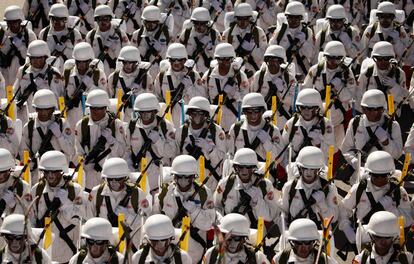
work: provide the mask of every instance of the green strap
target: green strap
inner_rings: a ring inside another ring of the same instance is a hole
[[[96,199],[96,207],[95,205],[96,215],[94,216],[99,217],[100,213],[100,208],[103,202],[103,198],[102,193],[105,186],[105,183],[102,183],[99,187],[97,192]]]

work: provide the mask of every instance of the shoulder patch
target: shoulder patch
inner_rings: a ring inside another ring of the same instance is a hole
[[[266,194],[267,199],[271,201],[272,200],[274,199],[274,195],[273,191],[271,191]]]
[[[148,200],[146,199],[145,199],[141,201],[140,206],[140,207],[144,208],[148,208],[149,204]]]
[[[206,203],[206,208],[209,209],[213,209],[214,207],[214,202],[210,200]]]
[[[221,140],[225,140],[225,134],[222,130],[219,134],[219,139]]]
[[[8,129],[7,127],[6,133],[10,135],[12,135],[14,133],[14,129],[9,127]]]
[[[70,128],[66,128],[65,130],[65,134],[69,136],[70,134],[71,136],[71,132],[72,133]]]
[[[168,135],[171,139],[175,140],[175,133],[174,132],[170,132]]]
[[[124,135],[124,129],[122,125],[119,127],[119,133],[122,135]]]
[[[332,125],[331,127],[330,125],[326,127],[327,134],[328,132],[329,134],[333,132]]]
[[[281,142],[280,141],[280,138],[278,136],[274,136],[272,139],[272,142],[277,143]]]
[[[222,188],[220,187],[222,186],[218,186],[217,189],[217,193],[219,193],[219,194],[223,192]]]

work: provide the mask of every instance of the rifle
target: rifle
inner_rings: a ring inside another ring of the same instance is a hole
[[[328,241],[330,240],[325,238],[325,234],[327,233],[328,229],[331,224],[334,217],[333,215],[330,217],[329,217],[327,222],[326,225],[323,225],[323,230],[320,241],[321,242],[319,247],[318,250],[315,263],[319,263],[319,260],[322,252],[322,248],[324,249],[325,253],[324,255],[325,259],[325,263],[328,263],[326,251],[327,251],[326,245]],[[321,214],[320,217],[323,221],[323,218]]]
[[[197,45],[197,48],[191,57],[191,58],[197,62],[198,59],[200,54],[204,51],[207,46],[208,43],[201,46],[202,45]],[[214,25],[217,21],[221,13],[218,13],[215,17],[212,23],[208,26],[206,30],[205,35],[208,36]]]
[[[42,154],[46,152],[47,148],[48,145],[52,143],[50,142],[53,136],[52,130],[48,129],[44,139],[43,138],[40,146],[36,154],[40,157]],[[54,116],[55,118],[56,119],[52,122],[56,122],[59,126],[60,121],[61,123],[60,115],[58,114]]]

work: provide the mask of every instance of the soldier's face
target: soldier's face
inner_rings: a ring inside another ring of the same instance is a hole
[[[302,177],[302,179],[305,183],[309,184],[313,183],[316,179],[319,173],[319,169],[312,169],[304,168],[300,167],[299,170]]]
[[[125,186],[126,178],[107,178],[106,180],[110,189],[113,191],[118,192],[123,190]]]
[[[232,57],[228,57],[226,58],[216,58],[218,62],[220,68],[221,67],[226,69],[230,68],[231,64],[233,60],[233,58]]]
[[[123,71],[128,74],[132,73],[133,72],[136,70],[138,65],[137,66],[137,61],[123,61]]]
[[[306,121],[310,121],[311,120],[315,117],[317,113],[318,107],[314,106],[309,106],[311,107],[305,106],[301,106],[299,107],[300,111],[300,114],[302,118]]]
[[[199,21],[193,21],[194,28],[197,33],[205,33],[207,29],[207,23],[209,22]]]
[[[154,31],[158,26],[159,21],[151,21],[145,20],[144,23],[144,25],[147,31]]]
[[[194,179],[195,177],[195,175],[176,175],[178,174],[174,175],[174,179],[177,185],[178,189],[182,192],[186,192],[190,190]]]
[[[139,111],[139,115],[141,120],[144,125],[148,125],[152,123],[155,119],[157,111]]]
[[[242,17],[236,17],[237,25],[242,29],[246,29],[250,24],[251,16],[244,16]]]
[[[90,113],[91,119],[95,122],[100,120],[104,118],[106,113],[106,107],[90,107]]]
[[[299,27],[302,19],[302,16],[298,15],[287,15],[287,19],[289,27],[291,28],[295,28]]]
[[[25,248],[25,242],[24,235],[4,235],[8,245],[8,249],[13,253],[17,254],[22,253]]]
[[[370,176],[372,184],[380,188],[385,186],[389,181],[390,174],[374,174],[370,173]]]
[[[248,109],[243,109],[243,113],[245,114],[248,124],[252,126],[256,126],[260,124],[262,119],[262,116],[264,112],[264,110],[260,108],[246,108]]]
[[[392,57],[375,57],[374,60],[377,66],[380,70],[386,70],[388,69],[390,65],[390,59],[391,61]]]
[[[325,55],[326,58],[327,68],[332,69],[336,69],[339,65],[343,57],[339,56],[331,56]]]
[[[276,73],[279,72],[280,68],[280,66],[283,62],[284,61],[280,58],[274,57],[266,57],[265,60],[267,65],[269,69],[272,73]]]
[[[381,26],[385,28],[389,28],[391,26],[393,21],[395,17],[393,14],[377,14],[378,20]]]
[[[206,120],[207,115],[204,111],[200,110],[192,110],[188,112],[188,113],[190,117],[191,123],[197,125],[203,125]]]
[[[62,17],[51,17],[51,20],[53,28],[56,31],[60,31],[64,30],[66,22],[67,19]]]
[[[329,19],[330,28],[334,31],[338,31],[341,30],[344,25],[344,19]]]
[[[315,241],[292,241],[290,242],[295,253],[297,255],[302,258],[307,258],[310,254],[312,251],[314,247]]]
[[[234,168],[240,180],[244,183],[249,183],[252,177],[254,171],[257,167],[253,165],[234,165]]]
[[[6,182],[6,180],[7,182],[11,174],[11,171],[9,170],[5,170],[7,171],[0,171],[0,184],[2,184]]]
[[[76,67],[78,71],[79,74],[84,75],[88,69],[89,65],[91,61],[91,60],[82,61],[76,60],[75,63],[76,63]]]
[[[108,241],[101,240],[97,240],[87,239],[88,251],[90,255],[94,258],[98,258],[101,257],[107,248],[108,244]]]
[[[44,65],[45,67],[46,61],[46,57],[42,56],[43,57],[30,57],[30,63],[33,68],[39,69],[43,69]]]
[[[394,241],[393,237],[381,237],[373,235],[371,235],[372,240],[374,244],[375,250],[380,256],[385,256],[389,251]]]
[[[38,119],[42,122],[46,122],[50,120],[52,117],[53,113],[55,109],[53,108],[42,109],[36,108],[37,115]]]
[[[108,31],[111,27],[111,20],[112,20],[111,16],[101,16],[103,17],[99,17],[97,20],[99,26],[99,30],[104,32]]]
[[[62,171],[48,171],[44,170],[43,173],[46,179],[49,186],[52,187],[56,187],[60,182],[63,176]]]
[[[186,59],[184,58],[179,59],[171,58],[170,57],[169,61],[171,65],[172,70],[176,72],[179,72],[183,70],[184,69],[184,65],[186,61]]]
[[[230,238],[226,240],[225,246],[227,251],[231,253],[235,253],[240,251],[242,249],[245,239],[244,237],[240,236],[231,236]]]
[[[362,107],[363,112],[366,116],[368,120],[368,121],[372,122],[376,122],[380,121],[381,118],[383,114],[384,110],[384,108],[382,107],[370,108],[372,107]]]
[[[10,30],[12,33],[16,34],[20,31],[21,27],[21,22],[23,21],[19,20],[10,20],[8,21],[7,22],[7,26]]]
[[[150,240],[150,244],[152,249],[157,256],[164,256],[168,249],[170,244],[170,239],[165,239],[163,240]]]

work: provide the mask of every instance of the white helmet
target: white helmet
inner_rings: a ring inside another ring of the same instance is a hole
[[[231,235],[248,237],[252,234],[249,221],[246,217],[240,214],[236,213],[230,213],[221,218],[219,227],[222,233],[231,233]]]
[[[395,53],[393,45],[389,42],[385,41],[380,41],[376,43],[375,43],[372,50],[371,57],[395,57]]]
[[[343,6],[338,4],[337,4],[330,6],[327,11],[325,18],[330,19],[346,19],[347,17],[345,10]]]
[[[86,223],[82,226],[82,230],[81,235],[84,238],[100,241],[110,241],[113,235],[112,232],[112,228],[111,224],[107,219],[99,217],[93,217],[86,221]]]
[[[120,51],[118,58],[119,61],[135,61],[139,62],[141,61],[139,49],[137,47],[133,46],[124,46]]]
[[[156,214],[147,218],[143,227],[145,233],[149,240],[162,240],[171,238],[175,236],[175,230],[171,220],[168,216],[161,214]]]
[[[323,167],[324,167],[325,163],[324,162],[324,157],[322,152],[321,149],[313,146],[307,146],[303,148],[302,148],[299,153],[296,160],[296,164],[302,167],[310,169],[319,169]]]
[[[89,43],[85,42],[81,42],[77,44],[76,44],[73,50],[73,52],[72,54],[74,59],[78,61],[82,61],[93,60],[95,57],[93,49]]]
[[[311,241],[318,240],[320,237],[317,227],[314,221],[305,218],[301,218],[295,220],[290,224],[288,234],[288,240],[295,241]]]
[[[159,111],[160,109],[159,102],[157,98],[154,94],[150,93],[140,93],[136,98],[134,104],[134,111],[150,111],[154,110]]]
[[[246,3],[241,3],[237,5],[236,5],[234,9],[234,16],[237,17],[249,17],[253,16],[253,10],[250,4]]]
[[[377,89],[369,89],[371,90],[367,90],[363,95],[361,102],[361,106],[365,107],[372,108],[384,107],[385,110],[387,103],[385,99],[384,93]]]
[[[198,7],[194,9],[191,15],[191,20],[194,21],[208,22],[211,19],[209,11],[204,7]]]
[[[32,105],[34,108],[43,109],[53,108],[57,108],[56,96],[55,95],[51,90],[45,89],[41,89],[36,92],[33,97],[32,101]]]
[[[103,165],[102,173],[102,177],[111,178],[124,178],[129,176],[130,175],[130,171],[127,163],[124,159],[116,157],[114,157],[106,160]]]
[[[286,52],[285,48],[279,45],[270,45],[266,50],[264,56],[265,57],[276,57],[282,59],[285,63],[287,60],[286,56]]]
[[[296,1],[292,1],[287,4],[285,11],[285,15],[302,16],[302,18],[305,14],[306,13],[304,5],[300,2]]]
[[[45,57],[43,56],[49,57],[50,55],[50,51],[48,45],[45,41],[41,40],[33,40],[29,45],[27,51],[27,56],[32,57]]]
[[[321,110],[322,108],[322,102],[321,97],[318,91],[312,88],[305,88],[298,93],[296,104],[298,106],[318,106]]]
[[[329,41],[326,45],[324,49],[324,55],[330,56],[345,57],[346,55],[345,47],[344,46],[341,42],[337,41]]]
[[[110,105],[110,103],[108,95],[106,91],[99,89],[98,89],[91,91],[87,96],[86,102],[86,106],[91,107],[106,107]]]
[[[166,55],[167,58],[180,59],[186,59],[188,55],[187,56],[187,51],[184,45],[180,43],[173,43],[169,45],[167,50]]]
[[[267,106],[264,100],[264,98],[262,94],[258,93],[249,93],[243,97],[242,105],[242,109],[249,108],[264,108],[266,111],[267,107]]]
[[[16,168],[15,167],[15,163],[14,159],[12,155],[8,150],[4,148],[0,148],[0,171],[4,171],[12,169]]]
[[[194,157],[193,157],[189,155],[180,155],[176,157],[175,157],[172,163],[171,170],[171,174],[184,175],[193,175],[197,174],[197,162]]]
[[[151,21],[160,21],[161,19],[161,14],[160,10],[157,6],[151,5],[149,5],[144,8],[141,16],[142,20]]]
[[[23,235],[25,232],[25,227],[24,229],[25,223],[24,215],[20,214],[12,214],[5,217],[1,226],[0,231],[1,234],[19,235]]]
[[[66,157],[62,152],[54,150],[50,150],[52,151],[48,151],[41,156],[39,164],[39,168],[40,170],[51,171],[63,171],[63,173],[68,173],[68,165]]]
[[[20,6],[15,5],[11,5],[6,8],[4,12],[4,21],[22,20],[24,20],[24,18],[22,10]]]
[[[107,5],[100,5],[98,6],[97,6],[94,12],[94,18],[95,18],[103,16],[109,16],[113,17],[113,14],[111,8]]]
[[[221,43],[217,45],[216,46],[214,56],[216,58],[235,58],[236,56],[234,48],[231,44],[227,43]]]
[[[65,4],[57,3],[58,4],[53,4],[50,9],[49,13],[49,17],[55,17],[64,18],[68,18],[69,15],[67,6]]]
[[[210,111],[210,104],[208,100],[204,97],[198,96],[194,96],[196,97],[191,98],[187,107],[186,110],[193,109],[201,110],[205,111],[209,113]]]
[[[365,170],[371,173],[378,174],[394,173],[395,169],[394,159],[393,158],[388,152],[384,151],[374,151],[368,155],[365,165]]]
[[[399,229],[397,217],[392,213],[387,211],[380,211],[375,213],[371,216],[371,217],[367,226],[367,232],[373,235],[381,237],[395,237],[399,235]]]
[[[396,13],[396,10],[395,5],[391,2],[387,1],[383,1],[385,2],[382,2],[378,5],[376,14],[393,14],[395,17]]]
[[[238,150],[237,150],[234,156],[233,160],[233,164],[236,165],[253,166],[257,166],[258,164],[258,162],[256,152],[249,148],[242,148]]]

